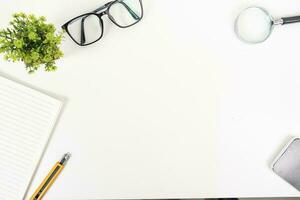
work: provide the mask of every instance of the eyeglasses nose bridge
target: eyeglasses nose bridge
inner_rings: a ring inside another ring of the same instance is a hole
[[[108,14],[108,11],[106,10],[104,11],[99,13],[95,13],[97,16],[101,18],[103,16]]]

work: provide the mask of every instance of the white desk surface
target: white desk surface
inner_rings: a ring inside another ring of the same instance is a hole
[[[238,197],[299,196],[299,192],[275,175],[270,168],[271,160],[290,137],[300,135],[300,72],[299,61],[300,25],[290,25],[276,29],[268,41],[260,45],[245,45],[236,38],[233,31],[234,18],[242,8],[252,5],[260,5],[271,11],[274,16],[294,15],[300,13],[299,0],[282,1],[276,0],[230,0],[224,1],[216,0],[204,1],[144,0],[145,14],[143,21],[130,29],[120,29],[105,19],[105,35],[101,41],[89,47],[79,47],[66,36],[63,46],[65,57],[58,62],[60,68],[54,73],[46,73],[41,71],[33,75],[26,74],[22,63],[11,64],[0,60],[0,70],[10,76],[67,99],[64,111],[42,160],[29,192],[30,195],[55,162],[66,152],[71,151],[73,156],[66,168],[45,197],[50,200],[85,199],[145,198],[218,197]],[[58,26],[75,16],[87,12],[108,1],[100,0],[11,0],[0,3],[0,27],[6,27],[12,13],[18,11],[32,12],[38,15],[44,15]]]

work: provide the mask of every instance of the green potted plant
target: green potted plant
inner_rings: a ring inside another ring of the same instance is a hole
[[[57,67],[55,64],[55,61],[63,56],[63,54],[59,47],[61,43],[63,33],[61,32],[56,33],[56,27],[52,24],[46,23],[46,18],[42,16],[41,17],[37,17],[33,15],[27,15],[23,13],[17,13],[13,14],[13,18],[11,22],[9,27],[0,31],[0,53],[4,53],[4,59],[12,62],[21,61],[25,63],[25,67],[28,72],[32,73],[39,69],[42,66],[44,66],[45,71],[55,71]]]

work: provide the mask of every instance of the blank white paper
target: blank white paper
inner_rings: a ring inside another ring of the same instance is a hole
[[[62,102],[47,95],[7,79],[0,76],[0,200],[19,200],[23,199],[48,140],[52,132],[62,106]]]

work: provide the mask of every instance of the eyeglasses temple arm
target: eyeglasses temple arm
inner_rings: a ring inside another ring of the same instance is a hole
[[[84,44],[86,40],[85,37],[84,24],[85,20],[87,17],[88,16],[84,17],[83,17],[81,21],[81,42],[82,46]],[[108,5],[112,2],[109,2],[104,5],[100,7],[93,11],[91,12],[96,13],[99,11],[104,9],[108,7]]]
[[[81,21],[81,39],[80,42],[82,46],[84,44],[86,40],[85,38],[84,23],[85,19],[84,17]]]
[[[122,0],[117,1],[122,4],[128,11],[135,20],[139,20],[140,18],[126,3]],[[113,1],[109,2],[95,10],[93,12],[97,13],[97,12],[102,10],[108,7],[112,2]]]
[[[121,3],[128,11],[135,20],[139,20],[140,18],[127,4],[122,1],[119,1],[119,3]]]
[[[102,10],[108,7],[112,2],[113,1],[109,2],[102,6],[91,12],[96,13],[97,13],[97,12]]]
[[[140,18],[127,4],[122,1],[124,0],[120,0],[119,3],[120,3],[127,9],[130,14],[135,20],[139,20]],[[84,44],[86,40],[85,39],[84,22],[87,17],[83,17],[81,21],[81,44]],[[102,6],[94,10],[93,13],[97,13],[97,12],[102,10],[108,7],[112,2],[113,1],[109,2]]]
[[[85,35],[84,24],[85,20],[88,16],[84,17],[81,20],[81,28],[80,33],[81,33],[80,38],[81,40],[80,39],[80,44],[83,45],[85,43],[86,39]],[[95,13],[108,7],[108,5],[112,2],[109,2],[104,5],[93,11],[93,13]],[[66,26],[64,24],[62,27],[63,30],[67,30]]]

